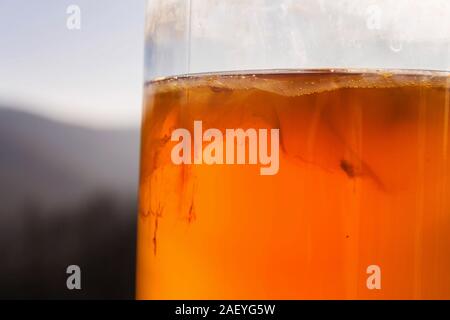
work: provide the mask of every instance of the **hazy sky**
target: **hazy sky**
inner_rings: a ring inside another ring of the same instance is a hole
[[[58,119],[97,127],[124,126],[138,126],[140,117],[143,74],[143,52],[145,0],[41,0],[37,1],[23,0],[0,0],[0,105],[12,106],[26,109]],[[70,4],[78,5],[81,10],[81,30],[71,31],[65,26],[69,15],[65,12]]]

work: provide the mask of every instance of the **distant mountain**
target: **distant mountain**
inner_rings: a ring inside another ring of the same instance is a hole
[[[11,212],[21,206],[27,201],[36,201],[41,205],[52,206],[64,204],[101,190],[105,190],[126,196],[135,196],[138,183],[139,129],[100,130],[62,123],[32,114],[0,107],[0,212],[4,211]]]

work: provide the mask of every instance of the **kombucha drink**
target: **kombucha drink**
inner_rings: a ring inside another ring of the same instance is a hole
[[[146,85],[143,116],[138,231],[137,299],[450,299],[450,148],[449,141],[450,75],[446,72],[417,71],[337,70],[295,70],[205,74],[157,79]],[[179,156],[190,161],[174,162],[174,150],[182,140],[174,139],[176,129],[183,129],[191,135]],[[248,134],[241,140],[235,139],[235,154],[227,158],[230,129],[241,129]],[[261,169],[270,167],[266,158],[271,155],[278,164],[269,174],[263,174]],[[218,143],[209,155],[217,161],[206,161],[205,152],[213,140]],[[215,138],[210,140],[204,133],[214,128]],[[238,161],[238,148],[244,151],[244,161]]]

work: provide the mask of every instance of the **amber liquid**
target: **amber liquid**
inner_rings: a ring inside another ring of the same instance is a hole
[[[232,74],[213,74],[157,80],[148,84],[143,118],[138,232],[137,299],[450,299],[450,172],[449,119],[450,75],[444,72],[428,72],[322,71],[311,71]],[[176,127],[192,130],[194,120],[201,120],[205,129],[210,128],[280,128],[279,173],[269,176],[259,175],[259,165],[175,165],[171,160],[172,141],[171,134]],[[369,289],[367,267],[377,265],[381,271],[381,288]]]

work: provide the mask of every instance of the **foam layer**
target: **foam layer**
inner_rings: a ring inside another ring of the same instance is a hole
[[[240,73],[234,72],[224,73],[199,74],[157,79],[149,83],[153,93],[164,93],[204,87],[208,87],[214,90],[247,90],[256,89],[286,96],[297,96],[335,90],[345,88],[390,88],[416,86],[450,89],[450,72],[436,71],[416,71],[394,70],[390,71],[352,70],[330,70],[282,71],[248,72]]]

